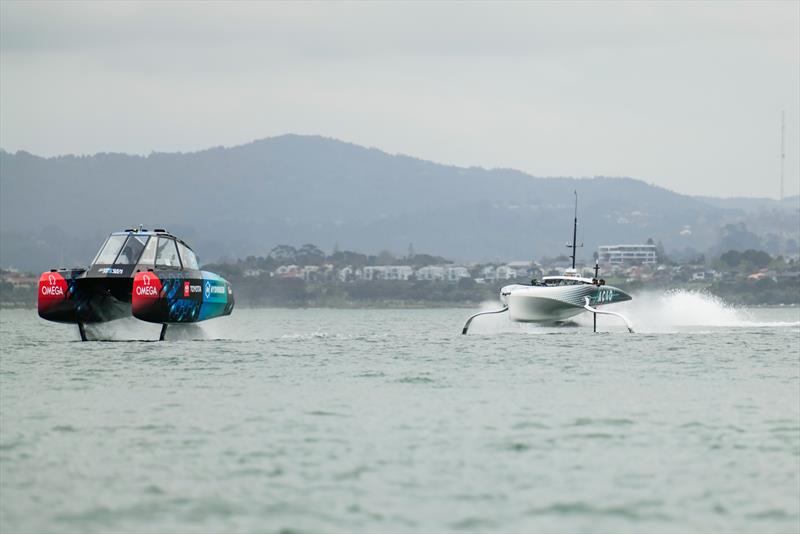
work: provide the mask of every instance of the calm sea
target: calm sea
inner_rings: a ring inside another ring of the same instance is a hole
[[[696,294],[641,297],[625,308],[638,331],[629,335],[617,320],[600,317],[600,333],[592,334],[589,316],[573,326],[550,328],[510,324],[501,315],[477,319],[468,337],[459,332],[471,310],[236,310],[232,316],[190,331],[172,331],[168,342],[79,343],[76,328],[41,321],[33,310],[0,310],[0,532],[120,532],[731,532],[797,533],[800,529],[800,310],[796,308],[735,310]],[[91,333],[107,339],[156,339],[159,327],[126,320]]]

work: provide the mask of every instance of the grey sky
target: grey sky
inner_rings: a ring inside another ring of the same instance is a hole
[[[4,1],[0,3],[0,146],[9,151],[24,150],[47,156],[66,153],[184,151],[235,144],[284,133],[319,134],[448,164],[516,168],[538,176],[631,176],[684,193],[723,196],[778,196],[779,113],[785,108],[787,124],[786,194],[799,194],[798,125],[800,118],[800,2],[618,3],[439,4],[265,3],[21,3]]]

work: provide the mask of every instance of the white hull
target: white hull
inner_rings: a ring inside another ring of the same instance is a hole
[[[501,292],[501,298],[508,307],[509,315],[513,321],[522,322],[554,322],[566,320],[585,311],[586,300],[587,296],[593,305],[630,300],[630,296],[616,288],[609,286],[598,286],[590,284],[549,287],[514,285],[504,287]]]
[[[559,301],[548,298],[518,295],[513,295],[508,298],[509,306],[509,316],[513,321],[522,322],[554,322],[566,320],[585,311],[583,307],[577,308],[570,306],[566,306]]]

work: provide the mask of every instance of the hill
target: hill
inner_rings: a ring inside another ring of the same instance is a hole
[[[584,240],[583,256],[589,258],[597,245],[660,239],[668,250],[705,250],[715,246],[724,224],[756,221],[769,229],[771,217],[777,220],[778,202],[762,200],[756,213],[717,199],[693,198],[629,178],[537,178],[511,169],[458,168],[315,136],[284,135],[229,148],[220,147],[189,153],[155,153],[145,156],[105,153],[88,156],[39,157],[25,152],[0,152],[0,265],[29,269],[86,264],[109,232],[134,225],[163,226],[186,239],[207,260],[267,253],[274,245],[312,243],[326,249],[338,248],[375,252],[384,249],[403,254],[412,242],[417,252],[429,252],[461,260],[515,259],[562,254],[571,235],[573,190],[579,191],[579,238]],[[790,204],[787,228],[797,227],[797,210]]]

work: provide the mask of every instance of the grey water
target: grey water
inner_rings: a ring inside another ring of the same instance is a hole
[[[611,319],[600,318],[600,333],[592,334],[588,316],[573,325],[547,328],[512,324],[499,315],[476,320],[473,332],[462,337],[459,330],[472,310],[253,310],[243,309],[194,331],[171,330],[165,343],[156,342],[159,327],[129,321],[94,330],[91,335],[120,342],[79,343],[76,328],[41,321],[34,310],[0,310],[0,532],[413,532],[748,532],[797,533],[800,529],[800,311],[796,308],[736,310],[702,296],[684,294],[641,299],[640,308],[626,308],[638,332],[631,335]]]

